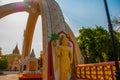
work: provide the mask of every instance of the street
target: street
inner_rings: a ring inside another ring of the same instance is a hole
[[[0,75],[0,80],[18,80],[18,74],[17,73],[19,72],[4,72],[4,75]]]

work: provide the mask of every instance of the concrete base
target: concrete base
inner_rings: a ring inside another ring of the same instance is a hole
[[[42,80],[42,74],[26,74],[20,73],[19,76],[19,80]]]

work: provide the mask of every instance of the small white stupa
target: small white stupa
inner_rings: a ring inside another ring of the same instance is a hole
[[[35,56],[34,50],[32,48],[32,51],[30,55],[26,56],[26,58],[22,61],[21,68],[21,72],[23,72],[29,74],[33,74],[37,73],[37,74],[41,71],[38,71],[38,61],[36,57]]]

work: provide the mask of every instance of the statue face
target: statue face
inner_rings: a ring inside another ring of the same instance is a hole
[[[62,44],[68,44],[68,39],[65,35],[64,37],[63,35]]]

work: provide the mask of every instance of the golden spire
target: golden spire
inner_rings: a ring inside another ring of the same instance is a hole
[[[20,54],[20,52],[18,48],[18,44],[16,44],[16,46],[13,51],[13,54]]]

